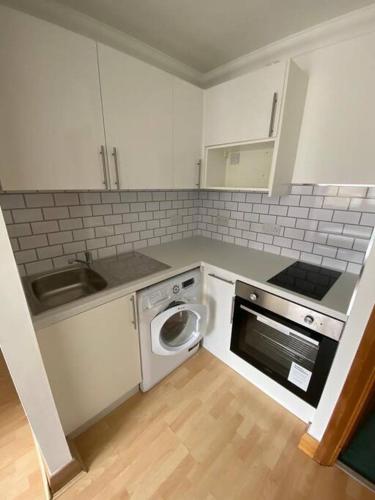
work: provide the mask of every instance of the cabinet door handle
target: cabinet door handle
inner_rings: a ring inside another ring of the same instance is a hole
[[[201,185],[201,171],[202,161],[200,158],[198,161],[197,159],[196,165],[198,168],[198,183],[197,181],[196,185],[199,189]]]
[[[103,173],[103,184],[104,184],[106,189],[109,189],[108,179],[107,170],[106,154],[105,147],[104,145],[101,145],[100,149],[100,153],[102,161]]]
[[[120,189],[120,180],[118,164],[118,159],[117,148],[113,146],[112,155],[114,159],[115,171],[116,175],[116,179],[115,183],[117,187],[117,189]]]
[[[224,282],[228,284],[234,285],[234,282],[230,280],[226,279],[211,273],[209,273],[208,276],[219,280]]]
[[[135,330],[137,330],[137,313],[135,301],[134,295],[133,294],[130,298],[132,304],[133,320],[131,321],[133,325]]]
[[[277,92],[274,92],[273,96],[272,105],[271,115],[270,119],[269,132],[269,137],[272,137],[274,132],[274,125],[276,113],[276,109],[278,100],[278,96]]]

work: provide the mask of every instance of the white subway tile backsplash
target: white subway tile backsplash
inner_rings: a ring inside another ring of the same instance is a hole
[[[25,203],[24,198],[22,194],[11,194],[5,193],[7,194],[0,194],[0,206],[4,209],[9,209],[11,210],[25,207]]]
[[[52,246],[45,247],[39,248],[37,250],[38,258],[41,260],[55,257],[59,256],[63,254],[63,249],[62,245],[54,245]]]
[[[292,244],[292,248],[299,251],[304,252],[312,252],[313,248],[313,244],[309,242],[297,240],[294,240]]]
[[[323,260],[322,256],[316,255],[318,254],[313,254],[305,252],[301,252],[300,257],[301,260],[315,265],[321,265]],[[326,266],[329,267],[331,266]]]
[[[50,245],[60,244],[73,241],[73,236],[71,231],[60,231],[60,232],[48,234],[48,240]]]
[[[350,237],[359,238],[369,239],[371,236],[373,231],[373,227],[360,226],[356,225],[352,225],[346,224],[343,230],[343,234]]]
[[[10,224],[8,227],[8,232],[9,236],[14,238],[17,237],[24,236],[28,236],[32,234],[31,228],[30,224],[26,223],[22,223],[24,224]]]
[[[324,257],[322,263],[323,267],[329,267],[333,269],[337,269],[337,271],[344,271],[346,270],[347,262],[346,262],[342,260],[332,259],[329,257]]]
[[[25,265],[26,270],[27,274],[35,274],[44,272],[49,271],[53,269],[53,264],[51,259],[47,259],[45,260],[39,260],[39,261],[26,264]]]
[[[358,224],[360,219],[361,214],[358,212],[345,211],[339,210],[335,210],[332,221],[334,222],[347,223],[354,224]]]
[[[314,219],[312,220],[327,221],[331,221],[332,219],[333,214],[333,210],[315,208],[311,208],[309,214],[309,218]]]
[[[375,198],[352,198],[350,204],[350,210],[375,213]]]
[[[292,239],[303,240],[304,238],[304,230],[300,229],[290,228],[286,227],[284,231],[284,236]]]
[[[324,199],[323,208],[344,210],[348,208],[350,202],[350,198],[338,197],[325,197]]]
[[[43,215],[45,220],[49,220],[68,219],[70,216],[69,211],[67,207],[54,207],[50,208],[44,208],[43,211]]]
[[[14,251],[19,253],[20,271],[25,273],[44,268],[68,266],[68,259],[78,257],[87,247],[95,258],[101,257],[191,236],[197,234],[293,258],[345,269],[359,273],[375,220],[374,201],[374,189],[339,190],[338,186],[292,186],[291,195],[270,197],[260,193],[199,191],[160,191],[49,193],[0,194],[0,199]],[[40,267],[28,265],[40,262]],[[349,255],[345,250],[355,252]]]
[[[305,207],[298,207],[292,206],[288,208],[288,216],[293,217],[306,219],[308,217],[309,209]]]
[[[43,235],[28,236],[19,238],[19,244],[21,249],[31,249],[46,246],[48,245],[48,243],[46,235],[42,234]]]
[[[338,196],[343,197],[351,197],[349,198],[356,197],[365,197],[367,193],[367,187],[359,186],[343,186],[339,188],[339,191]]]
[[[337,248],[332,247],[324,245],[314,244],[313,251],[314,254],[317,254],[323,256],[335,258],[337,253]]]
[[[26,206],[30,208],[39,207],[49,207],[54,206],[54,199],[52,194],[50,193],[34,193],[32,194],[25,194],[25,198]]]
[[[46,233],[55,232],[59,231],[59,226],[57,221],[55,221],[49,220],[51,221],[47,221],[35,222],[31,223],[31,226],[33,234],[41,234]]]
[[[338,192],[338,186],[323,186],[316,185],[313,189],[313,195],[330,196],[337,196]]]
[[[313,196],[309,195],[311,196],[301,196],[300,205],[302,207],[308,207],[321,208],[323,204],[323,197],[319,196]]]
[[[360,222],[361,225],[365,225],[374,227],[375,225],[375,213],[362,213],[361,217]]]
[[[79,198],[78,193],[73,193],[65,192],[63,193],[54,193],[55,205],[58,206],[64,206],[79,205]]]
[[[338,259],[340,259],[351,262],[359,264],[363,264],[364,257],[363,252],[353,251],[355,250],[342,249],[338,249],[337,256]]]
[[[26,250],[16,251],[14,254],[17,264],[23,264],[27,262],[31,262],[37,260],[37,255],[35,249],[28,249],[30,250]]]
[[[300,195],[311,195],[313,192],[313,186],[311,185],[293,185],[291,189],[291,193],[293,194]]]
[[[36,208],[30,209],[32,208],[28,209],[17,209],[12,211],[13,218],[15,223],[28,222],[39,221],[43,220],[43,217],[42,212],[40,208]]]

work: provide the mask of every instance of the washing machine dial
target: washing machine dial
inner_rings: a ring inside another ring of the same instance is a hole
[[[180,292],[180,288],[179,285],[174,285],[172,291],[173,289],[173,293],[175,294],[178,294]]]

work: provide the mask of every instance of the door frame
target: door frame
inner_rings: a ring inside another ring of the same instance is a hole
[[[329,466],[335,463],[342,449],[348,444],[371,400],[375,395],[375,306],[374,306],[353,362],[343,388],[322,439],[320,443],[316,442],[316,446],[312,446],[309,455],[320,464]],[[300,444],[300,448],[305,449],[310,437],[307,433],[303,435]]]

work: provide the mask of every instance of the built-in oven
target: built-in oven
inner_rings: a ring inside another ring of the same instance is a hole
[[[234,304],[231,343],[231,351],[313,406],[317,407],[332,364],[340,337],[344,326],[343,322],[242,282],[236,281],[236,295]]]

